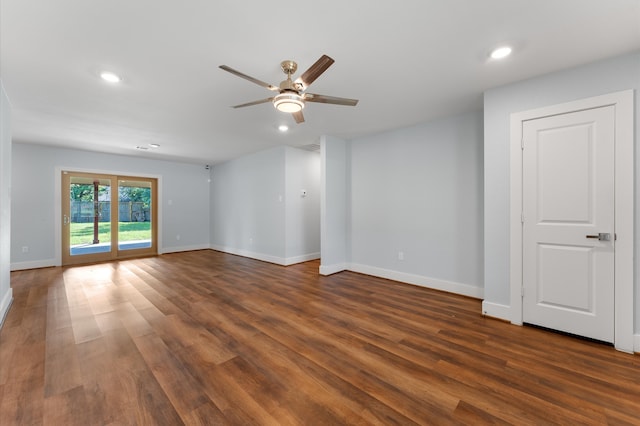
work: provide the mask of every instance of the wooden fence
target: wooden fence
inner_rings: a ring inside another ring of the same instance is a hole
[[[119,202],[118,222],[146,222],[150,221],[150,211],[148,207],[145,207],[143,202]],[[71,201],[71,211],[70,209],[71,222],[76,223],[82,223],[93,222],[94,218],[94,203],[91,201]],[[111,222],[111,201],[100,201],[98,204],[99,218],[99,222]]]

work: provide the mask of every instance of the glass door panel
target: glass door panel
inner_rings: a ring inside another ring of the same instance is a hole
[[[118,249],[122,251],[127,250],[143,249],[152,247],[153,238],[152,225],[154,225],[152,211],[153,199],[152,182],[148,181],[125,179],[118,180],[118,199],[119,203],[118,212]]]
[[[114,242],[112,235],[112,177],[105,175],[93,175],[67,172],[63,174],[62,199],[63,213],[63,264],[73,264],[107,260],[112,258],[112,250]]]
[[[70,203],[70,256],[94,253],[111,252],[111,231],[110,208],[111,185],[109,179],[94,179],[72,176],[69,190],[71,198]]]

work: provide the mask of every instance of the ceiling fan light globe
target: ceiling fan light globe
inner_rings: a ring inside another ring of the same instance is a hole
[[[287,113],[293,113],[301,111],[303,107],[302,104],[296,102],[290,101],[284,101],[280,103],[275,107],[279,110],[279,111]]]
[[[304,103],[301,96],[296,93],[282,93],[274,97],[273,103],[276,109],[282,112],[289,113],[293,113],[301,111],[304,107]]]

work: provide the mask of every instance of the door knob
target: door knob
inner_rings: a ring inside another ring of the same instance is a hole
[[[586,235],[586,238],[594,239],[598,239],[600,241],[609,241],[611,240],[611,236],[610,233],[600,233],[596,235]]]

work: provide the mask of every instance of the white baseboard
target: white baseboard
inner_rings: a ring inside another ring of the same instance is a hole
[[[0,302],[0,329],[2,328],[5,319],[11,305],[13,301],[12,290],[10,287],[8,291]]]
[[[285,258],[285,266],[306,262],[308,261],[320,259],[320,253],[318,252],[316,253],[311,253],[309,254]]]
[[[292,257],[280,257],[257,252],[254,252],[242,249],[238,249],[230,247],[214,245],[210,245],[210,249],[222,252],[245,257],[276,264],[283,266],[287,266],[312,260],[320,259],[320,252]]]
[[[319,273],[324,276],[330,275],[347,270],[348,268],[347,264],[345,263],[338,263],[340,264],[326,265],[320,265],[319,269]]]
[[[285,257],[279,257],[251,251],[229,247],[224,246],[212,245],[211,244],[210,249],[230,254],[241,256],[284,266],[286,261]]]
[[[482,311],[483,315],[490,317],[508,321],[511,319],[510,312],[510,306],[490,302],[484,301],[482,303]]]
[[[475,298],[482,299],[484,294],[483,288],[461,283],[432,278],[424,276],[380,268],[365,265],[355,264],[350,264],[348,269],[351,271],[393,280],[401,282],[425,287],[457,294]]]
[[[162,247],[164,248],[158,250],[158,254],[165,254],[181,252],[190,251],[203,250],[208,249],[211,247],[207,244],[204,244],[200,245],[185,246],[173,247]]]
[[[31,269],[43,268],[57,266],[55,259],[47,259],[43,260],[23,262],[17,262],[11,263],[10,268],[11,271],[15,271]]]

